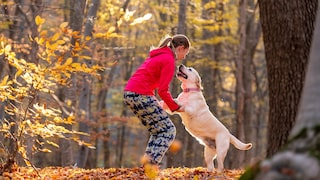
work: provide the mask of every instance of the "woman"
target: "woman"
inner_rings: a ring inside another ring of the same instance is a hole
[[[169,91],[169,85],[175,73],[176,61],[184,59],[189,52],[190,44],[189,39],[184,35],[179,34],[165,38],[160,44],[158,48],[151,50],[149,56],[131,77],[128,81],[124,89],[124,101],[141,121],[143,125],[147,128],[150,134],[150,137],[146,148],[145,155],[148,159],[149,163],[157,165],[159,164],[175,137],[176,133],[176,129],[173,123],[169,118],[167,114],[159,104],[159,102],[155,96],[155,90],[156,90],[161,99],[167,104],[171,111],[182,112],[184,108],[178,105],[173,99]]]

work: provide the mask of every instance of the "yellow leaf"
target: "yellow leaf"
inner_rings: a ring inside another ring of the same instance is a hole
[[[36,16],[35,21],[37,26],[38,26],[42,24],[45,22],[45,19],[41,18],[40,16]]]
[[[0,84],[0,86],[3,86],[7,84],[8,76],[9,75],[5,76]]]
[[[134,25],[142,23],[151,19],[152,18],[152,14],[150,13],[145,14],[143,17],[140,17],[134,20],[130,25]]]
[[[159,172],[159,170],[157,166],[150,164],[146,164],[144,167],[145,174],[148,178],[153,179],[155,179],[157,176]]]
[[[58,39],[60,35],[59,33],[55,33],[53,37],[52,36],[52,41],[54,41],[58,40]]]
[[[72,64],[73,60],[72,58],[68,58],[64,64],[63,65],[63,66],[67,66],[71,64]]]
[[[57,43],[52,44],[52,45],[48,43],[47,46],[48,49],[55,50],[57,49],[58,45]]]
[[[71,107],[72,103],[72,102],[69,98],[66,102],[67,106]]]
[[[93,57],[87,56],[80,56],[81,58],[91,60],[92,58]]]
[[[113,26],[109,28],[107,32],[107,34],[112,33],[117,29]]]
[[[38,149],[42,152],[53,152],[49,149],[45,148],[43,149]]]
[[[74,63],[73,62],[72,67],[78,70],[79,69],[81,69],[81,64],[79,63]]]
[[[6,45],[5,48],[5,52],[10,52],[11,50],[11,45]]]
[[[85,69],[87,69],[87,65],[86,64],[82,64],[82,68]]]
[[[94,36],[96,38],[101,38],[105,36],[105,34],[103,33],[95,33]]]
[[[23,72],[24,71],[20,69],[16,72],[15,77],[15,78],[19,77]]]
[[[96,149],[96,147],[94,146],[88,145],[87,147],[91,149]]]
[[[46,30],[44,30],[40,32],[40,36],[43,37],[47,35],[48,31]]]
[[[74,122],[75,116],[74,116],[70,115],[72,116],[67,117],[64,122],[66,124],[73,124]]]
[[[60,28],[63,29],[67,27],[68,26],[68,22],[64,22],[60,24]]]
[[[59,148],[59,145],[51,141],[49,141],[47,140],[46,142],[51,145],[56,147]]]
[[[92,38],[90,36],[86,36],[85,39],[87,41],[88,41]]]
[[[110,33],[112,34],[108,34],[107,38],[121,38],[125,36],[121,35],[120,35],[116,33]]]
[[[43,44],[45,40],[41,37],[40,39],[36,37],[35,40],[39,43],[37,44],[42,45]]]
[[[60,45],[65,44],[65,41],[63,40],[58,40],[57,43],[58,44]]]
[[[24,160],[27,166],[31,166],[31,163],[27,160],[29,159],[24,158]]]

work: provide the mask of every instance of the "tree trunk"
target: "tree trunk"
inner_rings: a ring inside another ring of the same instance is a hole
[[[85,74],[83,74],[81,80],[82,78],[82,82],[79,87],[80,91],[79,106],[80,119],[85,121],[84,122],[80,122],[79,127],[79,131],[89,133],[89,129],[88,122],[90,121],[91,117],[91,110],[90,106],[91,98],[91,87],[92,79],[91,75]],[[100,0],[92,0],[92,1],[89,7],[89,10],[85,24],[84,37],[90,37],[91,39],[87,42],[87,46],[92,48],[91,43],[94,20],[96,17],[97,12],[100,5]],[[78,158],[77,163],[79,167],[85,167],[86,165],[87,160],[89,151],[88,147],[84,146],[81,146],[80,149]],[[88,67],[92,67],[92,60],[86,60],[85,63]],[[86,54],[87,56],[92,57],[92,52],[87,50]],[[82,138],[85,142],[89,142],[89,137],[82,137]]]
[[[38,0],[33,3],[31,3],[30,7],[32,14],[30,23],[31,37],[33,38],[38,37],[39,33],[37,29],[38,27],[35,22],[36,15],[37,16],[41,16],[43,10],[44,4],[42,1],[43,0]],[[39,46],[37,42],[36,41],[32,41],[32,46],[30,54],[31,62],[38,64],[39,60],[38,54],[39,48]]]
[[[311,130],[316,127],[319,126],[320,122],[320,71],[319,73],[320,67],[320,50],[319,52],[320,46],[320,8],[318,8],[317,18],[312,44],[309,61],[309,65],[308,65],[305,83],[303,90],[297,118],[296,119],[296,123],[291,133],[291,137],[298,135],[302,130],[306,128],[306,129]],[[314,15],[315,11],[311,14]]]
[[[268,96],[267,79],[266,81],[267,76],[267,72],[264,58],[257,58],[255,63],[254,61],[252,66],[254,67],[253,73],[255,82],[254,82],[256,89],[256,96],[254,101],[257,102],[256,105],[254,120],[256,121],[253,127],[251,127],[252,131],[251,141],[254,142],[254,148],[249,151],[254,151],[254,155],[251,157],[258,158],[264,158],[266,153],[266,141],[266,127],[268,116]]]
[[[184,136],[183,143],[184,145],[183,162],[182,166],[190,167],[192,166],[192,162],[191,159],[193,159],[194,153],[194,148],[193,144],[198,143],[195,139],[188,134],[185,129],[181,122],[181,118],[179,118],[179,129],[183,129],[184,130],[182,134],[181,132],[181,135]],[[187,9],[187,5],[189,0],[180,0],[179,3],[178,25],[178,28],[177,33],[180,34],[187,34],[186,15]],[[187,62],[185,58],[182,63],[186,64]],[[174,83],[173,86],[178,87],[180,88],[180,85],[176,86]],[[180,89],[176,92],[180,92],[182,90]],[[181,161],[178,161],[178,163],[181,163]]]
[[[70,3],[70,7],[74,7],[70,12],[70,26],[73,31],[75,31],[79,32],[79,36],[81,34],[83,25],[84,13],[85,8],[86,0],[71,0]],[[72,103],[76,108],[76,109],[80,109],[79,105],[83,103],[81,101],[77,102],[76,99],[81,99],[78,85],[77,84],[77,78],[76,76],[72,76],[72,87],[67,90],[68,94],[70,94],[69,98],[71,99]],[[80,146],[77,159],[77,166],[82,167],[84,167],[86,161],[87,151],[85,147],[84,146]],[[77,110],[76,115],[77,120],[81,121],[82,119],[83,121],[83,117],[81,117],[81,110]],[[71,38],[71,44],[75,46],[76,42],[80,41],[80,39]],[[80,121],[79,123],[79,131],[83,130],[83,124],[82,126]],[[77,57],[73,57],[73,62],[78,62],[78,58]],[[88,89],[79,89],[82,91],[86,91]],[[85,111],[84,111],[86,113],[90,113]]]
[[[43,0],[39,0],[32,3],[29,6],[31,10],[31,16],[28,24],[31,32],[31,38],[33,39],[39,36],[38,27],[36,24],[35,20],[36,16],[41,16],[43,10],[44,4],[42,1]],[[34,147],[36,137],[28,137],[27,135],[26,145],[27,155],[31,162],[34,162],[32,163],[37,164],[35,161],[36,161],[34,158],[33,145]],[[31,50],[29,58],[29,62],[31,62],[37,65],[39,64],[39,59],[38,55],[39,47],[38,43],[36,41],[32,41],[31,44]],[[36,95],[34,103],[38,103],[39,99],[39,95]],[[40,152],[39,156],[40,159],[44,158],[44,154]]]
[[[265,180],[272,179],[276,180],[285,179],[304,179],[308,180],[319,179],[320,175],[319,155],[320,151],[319,147],[320,137],[319,127],[320,123],[320,103],[320,75],[319,71],[320,65],[320,54],[319,50],[320,46],[320,8],[318,8],[316,27],[314,32],[313,39],[307,72],[302,94],[296,122],[290,135],[291,141],[286,146],[284,151],[278,152],[272,157],[260,164],[260,168],[252,168],[261,171],[252,173],[253,172],[248,171],[244,174],[242,179],[254,179]],[[315,16],[316,13],[317,3],[310,5],[315,6],[309,14]],[[309,23],[313,24],[315,18],[311,17]],[[313,33],[309,31],[305,31],[306,34]]]
[[[65,167],[66,166],[71,166],[75,164],[74,154],[73,150],[72,143],[70,140],[64,139],[60,139],[59,141],[60,147],[59,156],[56,157],[59,157],[61,166]],[[69,90],[65,90],[67,89],[62,87],[58,89],[58,100],[62,102],[66,102],[67,100],[66,95],[67,97],[71,94],[68,94],[71,92],[69,88]],[[63,118],[67,118],[70,114],[67,114],[67,112],[63,111],[62,116]],[[72,129],[72,125],[63,125],[65,128],[70,130]],[[66,137],[69,137],[69,135],[66,135]],[[71,109],[70,112],[72,111]],[[66,92],[68,93],[65,93]]]
[[[185,34],[187,33],[186,22],[186,16],[187,4],[189,0],[180,0],[179,3],[179,7],[178,22],[178,26],[177,33],[181,34]]]
[[[254,96],[258,96],[258,91],[261,89],[257,88],[253,89],[254,81],[254,73],[255,69],[253,61],[257,46],[261,36],[261,27],[259,22],[256,18],[256,14],[258,13],[257,8],[257,4],[253,0],[249,0],[248,3],[247,8],[254,10],[254,11],[249,13],[246,11],[247,20],[246,23],[246,37],[245,41],[246,43],[246,47],[244,56],[243,73],[243,81],[245,93],[244,96],[245,101],[244,102],[244,123],[245,137],[244,141],[249,142],[253,142],[255,149],[258,144],[262,144],[261,139],[256,139],[256,135],[258,135],[254,133],[262,129],[253,128],[258,124],[258,120],[254,118],[255,103],[254,102]],[[245,164],[249,164],[250,159],[256,156],[254,149],[253,150],[245,151],[245,159],[244,164],[240,165],[241,167]]]
[[[268,72],[269,94],[269,112],[268,141],[267,156],[271,156],[278,151],[280,147],[286,143],[288,138],[289,133],[293,126],[296,116],[303,85],[311,42],[313,28],[313,24],[315,15],[311,13],[316,11],[317,0],[291,0],[290,2],[274,0],[259,0],[260,12],[263,34]]]
[[[245,103],[245,93],[246,93],[244,85],[244,72],[243,68],[245,64],[245,60],[246,40],[247,36],[246,35],[247,13],[246,15],[247,7],[247,0],[241,0],[240,3],[240,9],[239,26],[240,24],[239,31],[239,36],[240,36],[239,40],[238,55],[236,61],[236,133],[237,137],[241,140],[245,140],[244,125],[244,117],[245,111],[244,107]],[[243,164],[244,158],[244,153],[239,153],[237,161],[238,161],[237,164]],[[248,68],[251,66],[247,67]]]
[[[187,161],[186,160],[188,155],[190,155],[190,151],[192,151],[192,147],[190,145],[189,140],[191,137],[187,133],[184,127],[181,122],[181,118],[177,116],[171,116],[170,118],[173,122],[175,125],[177,130],[176,139],[177,140],[179,141],[184,145],[181,150],[176,153],[167,152],[167,166],[170,167],[174,167],[186,165]],[[181,0],[179,2],[178,24],[177,32],[176,33],[181,34],[186,34],[186,9],[187,1]],[[174,78],[171,84],[171,92],[173,97],[177,97],[180,91],[179,81]],[[182,63],[187,63],[184,59]],[[171,33],[175,34],[175,32]],[[190,165],[189,163],[188,166]]]
[[[101,78],[98,83],[99,85],[100,83],[102,87],[100,89],[97,98],[98,103],[96,108],[99,115],[96,119],[98,125],[97,132],[99,136],[98,137],[96,141],[96,167],[102,168],[106,167],[106,160],[108,160],[107,156],[105,154],[105,142],[104,138],[106,137],[102,137],[102,136],[106,130],[104,125],[105,123],[104,119],[106,119],[107,115],[106,105],[105,101],[107,96],[107,93],[108,85],[105,85],[104,72],[101,73]]]

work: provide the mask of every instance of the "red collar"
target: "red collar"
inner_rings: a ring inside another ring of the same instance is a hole
[[[187,89],[182,89],[184,90],[182,91],[187,93],[188,92],[193,92],[191,91],[195,92],[199,92],[202,90],[199,88],[185,88]]]

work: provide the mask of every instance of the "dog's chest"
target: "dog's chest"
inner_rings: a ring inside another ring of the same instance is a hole
[[[179,103],[184,104],[185,105],[188,101],[188,94],[184,93],[183,93],[179,95],[177,99]]]
[[[182,112],[184,113],[180,113],[180,114],[182,121],[183,124],[188,132],[195,135],[196,136],[204,133],[204,129],[201,124],[197,118],[198,117],[194,117],[194,115],[186,112]]]
[[[197,93],[193,93],[195,92],[191,93],[181,93],[178,97],[177,99],[179,103],[185,106],[194,108],[198,107],[199,104],[203,104],[203,100],[202,96]]]

